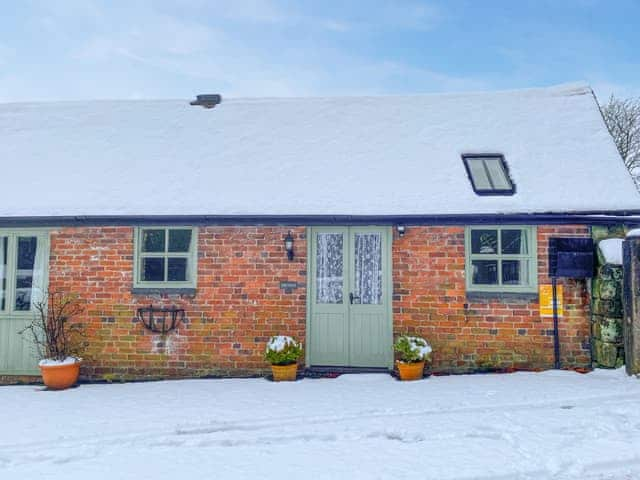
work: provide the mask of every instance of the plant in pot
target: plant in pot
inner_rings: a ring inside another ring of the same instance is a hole
[[[265,358],[271,365],[274,381],[295,381],[297,374],[297,362],[302,354],[303,349],[301,344],[291,337],[279,335],[271,337],[267,344],[265,354]]]
[[[418,380],[423,378],[425,363],[429,361],[432,350],[431,346],[424,338],[406,335],[403,335],[398,337],[394,345],[394,349],[398,354],[400,358],[396,362],[399,374],[401,380]]]
[[[84,335],[84,329],[82,325],[71,321],[83,311],[83,306],[77,295],[72,295],[59,292],[49,292],[44,299],[34,302],[35,315],[32,321],[19,333],[29,337],[41,359],[39,365],[44,383],[47,388],[55,390],[65,389],[74,385],[78,380],[80,365],[82,360],[81,356],[87,345],[83,339]]]

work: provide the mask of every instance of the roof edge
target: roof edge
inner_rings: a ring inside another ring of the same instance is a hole
[[[469,225],[503,223],[540,225],[545,224],[575,224],[598,225],[627,224],[640,225],[640,210],[622,210],[620,211],[591,211],[558,213],[550,212],[546,213],[476,214],[401,215],[134,215],[112,216],[42,216],[0,217],[0,228],[35,227],[129,226],[148,225],[209,225],[232,226],[303,226],[326,225],[365,225],[369,224],[388,225],[402,224],[411,225]]]

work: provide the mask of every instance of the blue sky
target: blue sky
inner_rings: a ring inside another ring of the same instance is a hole
[[[225,96],[277,96],[422,93],[532,87],[583,80],[590,82],[599,97],[640,95],[640,0],[520,0],[380,1],[195,0],[173,1],[109,0],[25,0],[4,3],[0,19],[0,101],[112,98],[189,98],[198,93],[221,93]]]

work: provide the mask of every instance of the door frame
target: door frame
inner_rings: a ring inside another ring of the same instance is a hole
[[[305,340],[305,366],[311,367],[309,350],[311,330],[312,304],[312,291],[314,278],[313,271],[312,244],[314,241],[314,231],[321,230],[333,227],[347,229],[347,236],[350,237],[352,228],[368,228],[377,229],[384,232],[385,238],[386,252],[384,252],[386,273],[383,280],[383,285],[386,286],[384,297],[386,304],[386,310],[387,326],[391,334],[389,349],[391,354],[386,367],[392,369],[394,364],[393,355],[393,283],[393,260],[392,256],[393,246],[393,231],[392,226],[386,225],[354,225],[310,226],[306,228],[307,248],[307,256],[306,309]],[[346,266],[351,270],[351,265]],[[351,281],[351,275],[349,275],[349,281]],[[348,255],[350,259],[350,251]]]
[[[44,291],[47,291],[49,283],[50,255],[50,228],[0,228],[0,237],[7,236],[16,238],[22,236],[37,236],[43,240],[44,258],[46,259],[43,272],[43,281]],[[9,279],[15,280],[15,274],[16,270],[15,259],[11,262],[10,258],[7,262],[7,269],[6,276],[8,289],[5,292],[5,296],[6,303],[9,308],[4,311],[0,311],[0,322],[4,319],[19,318],[27,320],[32,318],[35,313],[35,310],[13,312],[13,302],[15,299],[15,286],[13,285],[9,288]],[[34,370],[0,370],[0,375],[39,375],[37,364],[37,357],[34,362]],[[16,335],[16,341],[28,342],[28,340]],[[14,293],[8,295],[9,289]],[[14,254],[16,252],[14,247]]]

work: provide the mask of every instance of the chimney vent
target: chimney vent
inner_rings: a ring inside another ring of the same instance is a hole
[[[217,94],[204,94],[196,96],[196,100],[190,102],[190,105],[197,106],[201,106],[204,108],[209,109],[213,108],[220,103],[221,103],[222,99],[221,95]]]

